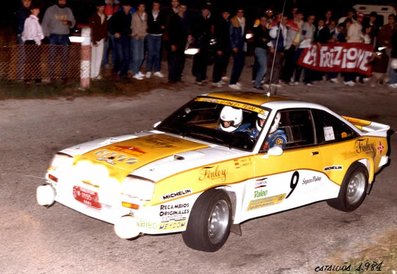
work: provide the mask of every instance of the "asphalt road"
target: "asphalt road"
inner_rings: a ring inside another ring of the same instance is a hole
[[[114,234],[112,225],[90,218],[58,204],[47,209],[37,205],[35,199],[35,188],[41,184],[48,164],[55,152],[64,147],[105,136],[114,136],[146,129],[195,95],[206,91],[201,87],[189,88],[183,91],[157,89],[134,98],[87,98],[48,100],[12,100],[0,101],[0,267],[0,273],[207,273],[315,273],[316,267],[348,261],[361,251],[380,244],[380,238],[397,232],[397,190],[396,153],[391,154],[391,165],[376,176],[376,182],[371,193],[360,208],[351,213],[343,213],[331,208],[324,202],[318,203],[293,210],[245,222],[242,226],[242,236],[231,234],[225,246],[217,253],[207,253],[191,250],[184,245],[180,234],[157,236],[144,236],[133,241],[121,240]],[[291,87],[280,89],[279,94],[324,104],[339,113],[379,121],[397,128],[397,93],[385,88],[352,87],[347,88],[340,85],[318,84],[314,87]],[[392,138],[391,148],[395,153],[397,145],[396,138]],[[368,259],[377,261],[380,254],[374,254]]]

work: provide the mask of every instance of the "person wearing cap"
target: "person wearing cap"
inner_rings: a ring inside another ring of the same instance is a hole
[[[100,69],[103,57],[104,43],[107,36],[107,21],[105,13],[104,15],[105,2],[102,0],[97,0],[95,6],[96,4],[96,12],[90,16],[89,21],[89,25],[91,29],[91,68],[90,75],[91,79],[95,79],[98,80],[102,78],[100,74]]]

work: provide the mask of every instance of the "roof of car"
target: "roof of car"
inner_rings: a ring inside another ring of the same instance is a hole
[[[241,103],[254,106],[261,107],[267,107],[276,110],[290,108],[308,108],[321,109],[336,114],[324,106],[316,103],[309,102],[297,100],[291,98],[279,96],[268,96],[264,93],[252,92],[215,92],[201,95],[205,98],[224,100]]]
[[[267,103],[272,102],[286,101],[290,100],[292,100],[285,97],[275,96],[267,96],[267,95],[263,93],[253,92],[212,92],[214,93],[210,93],[206,94],[207,97],[211,97],[221,99],[229,100],[239,102],[241,102],[254,105],[261,106]]]

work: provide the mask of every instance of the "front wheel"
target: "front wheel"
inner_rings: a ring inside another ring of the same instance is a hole
[[[209,252],[214,252],[220,249],[224,244],[229,236],[231,223],[232,209],[230,200],[228,195],[223,190],[212,189],[202,194],[197,200],[194,205],[188,221],[187,229],[181,234],[186,245],[194,249]]]
[[[336,199],[331,200],[327,201],[330,206],[345,212],[353,211],[359,207],[365,198],[366,196],[368,184],[368,170],[363,164],[359,163],[354,163],[349,169],[346,174],[343,181],[339,195]]]

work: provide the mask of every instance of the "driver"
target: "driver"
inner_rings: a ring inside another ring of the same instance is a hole
[[[260,136],[259,135],[265,123],[268,116],[268,112],[267,111],[263,113],[258,113],[257,118],[255,124],[255,126],[251,131],[252,138],[256,138]]]
[[[269,133],[262,147],[262,149],[267,150],[270,148],[277,146],[283,148],[284,148],[287,141],[286,135],[284,131],[284,130],[278,128],[280,123],[281,118],[281,114],[277,113],[275,117],[272,125],[269,131]],[[257,121],[257,126],[261,124],[261,123]],[[264,124],[264,122],[263,121],[262,128]]]
[[[249,128],[249,124],[242,124],[243,120],[243,111],[242,109],[234,108],[230,106],[224,106],[220,114],[220,122],[219,126],[221,130],[231,133],[232,132],[244,132]]]

